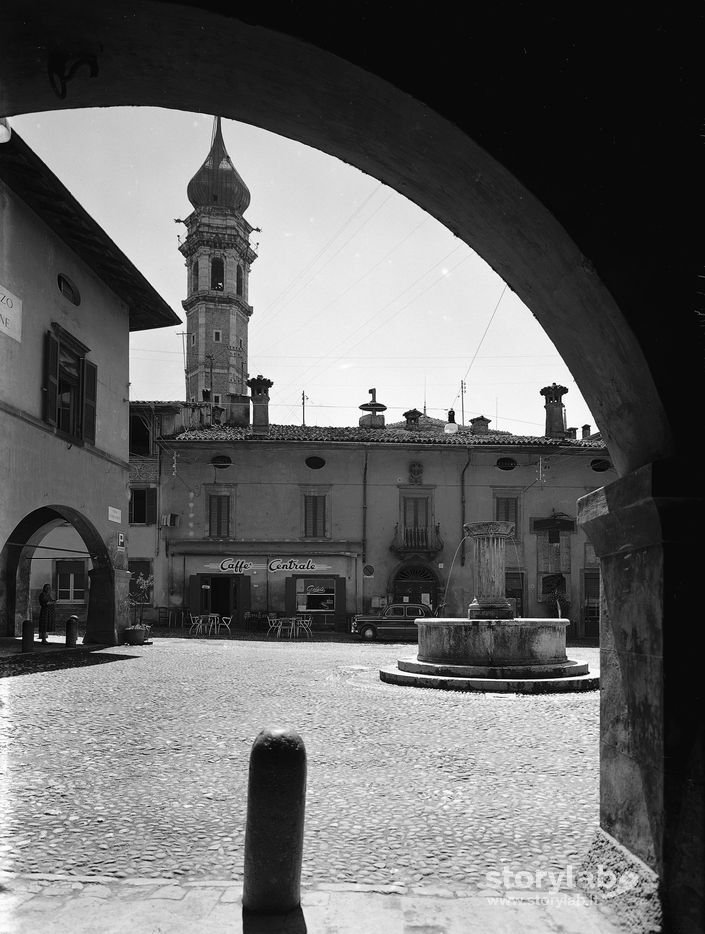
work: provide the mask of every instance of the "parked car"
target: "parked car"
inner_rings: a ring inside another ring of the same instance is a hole
[[[394,604],[389,605],[377,614],[367,615],[363,614],[354,616],[351,627],[351,632],[360,636],[361,640],[372,641],[376,639],[407,640],[417,641],[418,632],[415,620],[420,617],[429,617],[434,615],[433,611],[428,605],[420,604]]]

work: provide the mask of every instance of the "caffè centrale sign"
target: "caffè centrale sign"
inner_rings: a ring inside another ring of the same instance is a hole
[[[291,558],[275,558],[263,563],[242,558],[228,557],[216,563],[209,563],[202,565],[206,569],[236,574],[241,574],[253,571],[265,570],[269,573],[294,572],[314,572],[330,570],[332,566],[316,562],[310,559],[302,560]]]

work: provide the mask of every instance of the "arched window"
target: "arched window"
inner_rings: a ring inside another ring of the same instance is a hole
[[[215,257],[211,263],[211,290],[224,291],[224,263],[222,258]]]
[[[199,285],[199,263],[197,259],[192,263],[192,283],[191,288],[192,292],[198,291]]]
[[[242,268],[239,264],[237,267],[236,285],[236,289],[237,295],[241,296],[243,293],[243,273]]]

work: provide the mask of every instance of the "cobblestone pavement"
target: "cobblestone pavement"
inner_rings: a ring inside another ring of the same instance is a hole
[[[303,885],[338,884],[440,888],[465,896],[487,890],[487,872],[577,869],[598,824],[598,692],[536,696],[463,694],[382,684],[377,669],[415,652],[414,646],[345,643],[167,640],[138,648],[118,647],[87,655],[67,668],[37,671],[0,680],[0,731],[5,823],[0,856],[0,869],[20,875],[49,874],[90,877],[238,883],[242,878],[249,753],[256,734],[267,725],[290,725],[302,735],[309,756]],[[583,648],[568,651],[597,670],[598,650]]]

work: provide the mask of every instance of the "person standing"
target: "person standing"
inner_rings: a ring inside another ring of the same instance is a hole
[[[54,609],[55,599],[50,588],[50,584],[46,583],[43,587],[39,595],[40,612],[39,619],[39,636],[42,643],[46,644],[48,642],[47,635],[48,628],[54,629]]]

